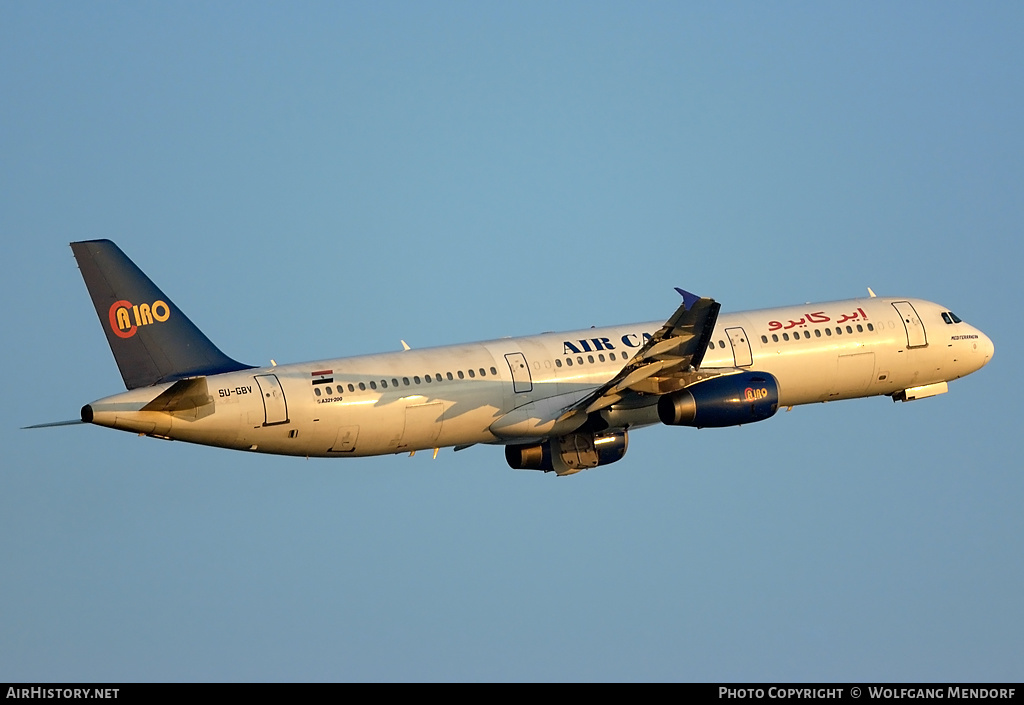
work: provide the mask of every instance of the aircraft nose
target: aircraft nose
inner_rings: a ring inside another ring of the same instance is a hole
[[[978,332],[979,336],[975,350],[982,358],[981,366],[983,366],[991,360],[994,354],[994,344],[990,338],[979,330]]]
[[[973,366],[976,365],[974,369],[979,370],[985,366],[995,353],[995,346],[989,337],[976,328],[974,328],[974,332],[978,334],[978,338],[974,342],[972,351],[975,354],[970,357],[974,360]]]

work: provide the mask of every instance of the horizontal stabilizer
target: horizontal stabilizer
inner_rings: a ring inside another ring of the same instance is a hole
[[[191,410],[213,403],[213,397],[209,395],[206,377],[199,377],[178,381],[143,407],[141,411],[175,412]]]

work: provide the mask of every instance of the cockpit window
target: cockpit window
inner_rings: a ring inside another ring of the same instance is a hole
[[[941,316],[946,324],[952,324],[952,321],[949,313],[947,312],[942,312]]]
[[[961,323],[962,321],[957,315],[952,312],[949,312],[949,314],[952,319],[954,323]]]

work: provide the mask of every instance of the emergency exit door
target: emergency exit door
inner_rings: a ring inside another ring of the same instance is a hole
[[[528,364],[524,354],[520,352],[506,354],[505,357],[510,369],[513,380],[514,393],[520,393],[532,391],[532,379]]]

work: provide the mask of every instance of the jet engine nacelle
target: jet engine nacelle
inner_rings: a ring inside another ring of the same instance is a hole
[[[755,422],[769,418],[778,410],[779,394],[777,379],[768,373],[750,371],[708,379],[659,399],[658,411],[661,421],[668,425],[703,427],[725,427]]]
[[[534,445],[506,445],[505,450],[506,460],[512,469],[533,469],[548,472],[554,471],[559,475],[570,475],[585,469],[613,463],[621,459],[627,450],[628,438],[626,430],[608,430],[610,431],[573,433]]]

